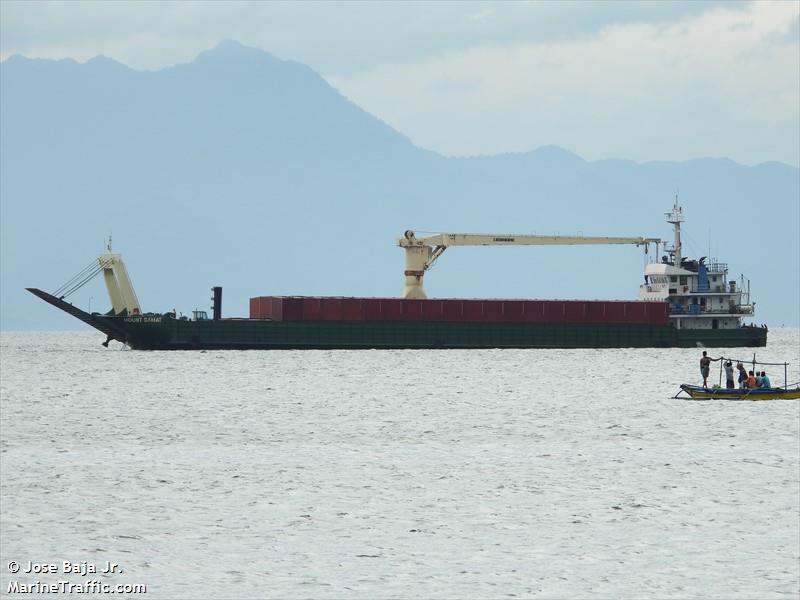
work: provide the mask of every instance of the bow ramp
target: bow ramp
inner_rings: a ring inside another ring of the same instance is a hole
[[[110,338],[124,340],[125,336],[124,331],[114,326],[107,320],[102,319],[84,311],[65,301],[53,295],[36,288],[25,288],[31,293],[48,303],[75,317],[106,334]]]

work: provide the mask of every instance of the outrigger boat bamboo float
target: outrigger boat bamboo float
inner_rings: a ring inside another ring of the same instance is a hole
[[[680,384],[680,391],[672,398],[681,399],[710,400],[718,399],[731,400],[800,400],[800,382],[789,385],[787,381],[788,363],[770,363],[757,361],[754,354],[752,361],[744,361],[720,356],[720,385],[722,381],[722,366],[724,361],[752,364],[755,372],[756,365],[773,366],[784,366],[784,386],[765,388],[723,388],[719,385],[709,388],[685,384]],[[688,397],[680,396],[684,392]]]

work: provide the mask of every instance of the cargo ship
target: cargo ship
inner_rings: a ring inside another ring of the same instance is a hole
[[[419,238],[410,230],[396,242],[405,252],[405,290],[401,298],[269,296],[251,297],[249,318],[222,318],[222,287],[212,287],[212,317],[204,310],[195,310],[191,317],[178,316],[174,311],[163,313],[142,312],[121,255],[112,252],[110,239],[106,253],[53,293],[27,287],[28,291],[107,335],[104,345],[115,339],[134,349],[153,350],[206,349],[442,349],[521,348],[716,347],[754,347],[767,345],[767,327],[744,324],[742,319],[753,316],[755,304],[750,302],[749,282],[728,281],[727,263],[683,258],[680,233],[684,213],[676,200],[671,212],[665,214],[675,233],[672,245],[655,238],[511,235],[443,234]],[[431,299],[426,296],[423,285],[425,273],[447,248],[468,245],[589,245],[593,244],[629,244],[648,248],[655,244],[655,260],[646,265],[638,301],[599,301],[515,299]],[[113,308],[107,314],[89,313],[66,301],[67,297],[102,272]],[[658,260],[662,244],[665,254]]]

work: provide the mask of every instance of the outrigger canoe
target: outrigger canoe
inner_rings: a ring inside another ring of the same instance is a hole
[[[681,391],[686,393],[693,399],[709,399],[746,400],[767,400],[800,399],[800,387],[791,389],[787,388],[766,388],[744,389],[714,388],[707,388],[685,384],[680,384]]]

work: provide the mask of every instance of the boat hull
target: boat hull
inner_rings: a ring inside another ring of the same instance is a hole
[[[739,400],[748,400],[752,401],[761,400],[793,400],[800,399],[800,388],[789,389],[777,388],[762,389],[764,388],[748,389],[706,388],[682,384],[680,389],[694,399],[707,400],[716,399]]]
[[[696,347],[698,337],[684,338],[672,326],[622,325],[563,325],[488,323],[319,321],[287,322],[244,319],[227,319],[216,321],[183,321],[162,316],[144,317],[99,317],[103,321],[116,321],[114,327],[125,331],[124,341],[133,348],[144,349],[397,349],[550,348]],[[717,336],[706,341],[716,347],[734,347],[766,345],[766,330],[760,327],[744,334],[732,329],[728,338]]]
[[[243,319],[193,320],[177,319],[168,314],[149,314],[133,316],[111,316],[87,313],[43,291],[31,288],[32,293],[117,340],[135,349],[154,350],[227,349],[411,349],[552,348],[695,347],[699,345],[719,347],[750,347],[766,345],[767,328],[747,327],[722,330],[693,330],[690,335],[667,324],[649,324],[601,323],[589,324],[438,321],[396,321],[318,320],[284,321],[264,319]]]
[[[727,329],[675,329],[676,342],[674,346],[681,347],[762,347],[766,346],[768,331],[766,327],[748,326],[742,326],[737,328]]]

